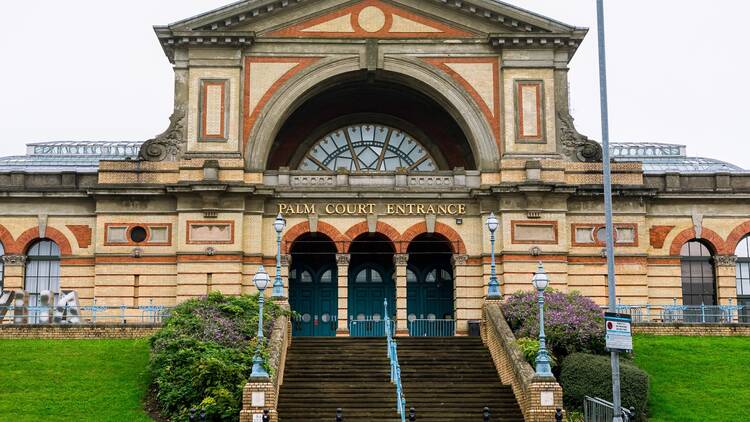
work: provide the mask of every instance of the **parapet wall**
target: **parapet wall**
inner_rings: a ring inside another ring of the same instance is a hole
[[[161,325],[112,325],[108,324],[88,325],[9,325],[0,325],[0,340],[5,339],[130,339],[145,338],[152,335],[161,328]]]
[[[750,336],[750,324],[684,324],[642,323],[633,325],[633,330],[634,334],[654,335],[663,336]]]

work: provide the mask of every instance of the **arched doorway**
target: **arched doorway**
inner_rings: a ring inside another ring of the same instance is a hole
[[[394,276],[395,272],[393,257],[395,250],[393,243],[384,235],[378,233],[368,234],[361,235],[354,240],[350,247],[351,260],[349,270],[348,291],[349,297],[348,306],[350,335],[355,336],[383,336],[385,327],[383,323],[385,314],[384,300],[388,301],[389,306],[388,311],[389,317],[394,318],[396,313],[396,301]]]
[[[336,247],[332,240],[325,235],[308,233],[298,238],[294,243],[291,249],[292,260],[289,275],[289,297],[291,309],[296,313],[293,323],[293,336],[335,336],[337,325],[337,269],[335,257]]]
[[[407,269],[407,314],[410,336],[451,336],[455,334],[454,295],[454,276],[451,262],[452,250],[450,243],[446,238],[439,234],[422,234],[410,242],[408,249],[409,259]]]

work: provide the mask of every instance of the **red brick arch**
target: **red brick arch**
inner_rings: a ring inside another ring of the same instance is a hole
[[[1,242],[6,255],[7,254],[17,254],[18,252],[16,247],[16,243],[11,233],[2,225],[0,225],[0,244]]]
[[[735,228],[728,236],[725,242],[726,252],[728,254],[734,254],[735,251],[738,244],[741,239],[750,233],[750,221],[746,221]]]
[[[54,241],[59,247],[62,256],[68,256],[72,255],[72,249],[70,243],[64,234],[58,230],[52,227],[46,227],[45,238]],[[38,226],[33,228],[29,229],[22,233],[16,241],[17,253],[25,253],[28,249],[35,241],[40,239]]]
[[[376,225],[376,232],[385,236],[394,244],[394,249],[398,254],[399,250],[397,241],[401,237],[400,232],[386,223],[378,221]],[[363,221],[356,224],[346,231],[345,235],[348,239],[353,240],[363,234],[369,233],[368,221]],[[348,254],[349,244],[346,249]]]
[[[704,227],[702,230],[701,240],[709,244],[715,254],[724,254],[726,250],[725,243],[722,237],[712,230]],[[670,248],[670,255],[674,256],[678,256],[683,245],[687,242],[696,238],[694,227],[684,230],[677,235],[672,242]]]
[[[435,227],[435,232],[445,237],[450,242],[453,254],[466,254],[466,249],[465,244],[459,233],[457,232],[451,227],[443,223],[436,222]],[[406,253],[410,242],[418,236],[422,234],[428,233],[426,222],[421,222],[412,226],[405,231],[399,240],[398,244],[400,245],[401,253]]]
[[[333,226],[324,222],[318,222],[317,232],[325,235],[331,239],[334,242],[339,253],[345,253],[349,239]],[[288,254],[290,250],[290,247],[296,239],[303,235],[311,232],[309,222],[305,221],[294,226],[287,230],[282,238],[282,253]]]

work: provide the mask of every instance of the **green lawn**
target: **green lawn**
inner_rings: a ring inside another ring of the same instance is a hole
[[[142,401],[147,389],[148,344],[146,340],[0,340],[0,420],[27,421],[151,421],[142,408]]]
[[[635,341],[635,362],[651,376],[651,390],[649,402],[651,421],[732,421],[747,420],[750,413],[750,337],[676,337],[636,336]]]

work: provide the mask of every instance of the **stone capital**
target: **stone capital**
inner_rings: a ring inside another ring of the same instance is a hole
[[[348,254],[336,254],[336,259],[337,265],[341,266],[350,264],[350,255]]]
[[[25,265],[26,259],[28,258],[24,255],[6,255],[2,256],[2,258],[3,263],[7,266],[21,266]]]
[[[462,266],[467,264],[468,259],[468,255],[457,254],[453,254],[452,257],[451,261],[454,266]]]
[[[732,267],[736,266],[736,264],[737,256],[733,255],[719,255],[715,256],[715,261],[717,266],[725,266]]]
[[[394,254],[393,260],[396,267],[397,266],[405,266],[408,264],[409,256],[408,254]]]
[[[282,266],[290,266],[292,262],[292,255],[290,254],[282,254],[280,257],[280,262]]]

